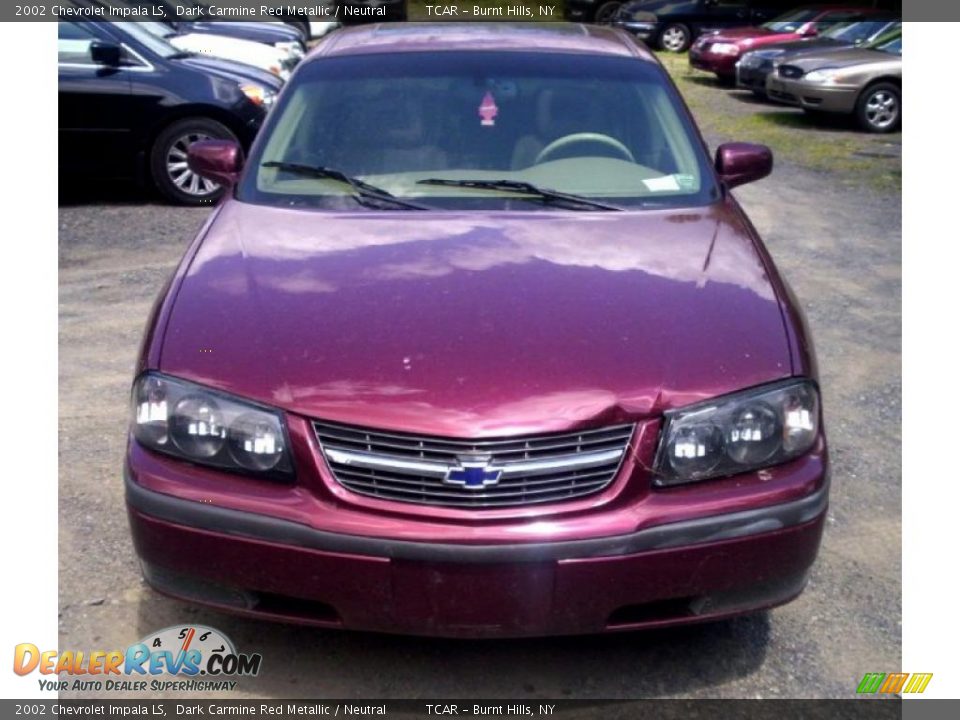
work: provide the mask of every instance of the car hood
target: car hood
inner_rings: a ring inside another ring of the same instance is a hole
[[[900,61],[900,56],[875,50],[854,47],[837,51],[825,51],[806,53],[788,59],[789,64],[802,68],[806,72],[823,67],[837,68],[871,64],[894,64]]]
[[[778,299],[753,242],[735,209],[725,204],[685,211],[609,212],[450,213],[382,212],[330,213],[248,205],[229,199],[219,212],[185,274],[169,316],[159,355],[160,370],[309,417],[438,435],[473,437],[560,430],[590,424],[628,421],[791,374],[788,344]]]
[[[183,65],[223,79],[231,80],[237,82],[255,82],[277,91],[282,87],[283,81],[272,73],[249,64],[203,54],[199,54],[179,59],[173,61]]]
[[[271,46],[243,39],[224,36],[200,33],[188,33],[168,38],[169,42],[179,49],[209,54],[226,58],[255,63],[259,66],[266,66],[270,63],[280,63],[285,54]],[[246,57],[250,60],[240,60]]]
[[[741,42],[748,39],[761,40],[773,42],[780,41],[787,41],[798,36],[792,33],[775,33],[767,28],[749,26],[724,29],[708,36],[711,42]]]
[[[766,44],[757,49],[758,52],[767,53],[779,52],[783,56],[812,52],[833,52],[853,46],[831,38],[821,37]]]
[[[195,21],[181,23],[187,31],[214,34],[243,38],[253,41],[272,44],[279,42],[301,41],[302,37],[297,30],[288,26],[254,22],[216,21]]]

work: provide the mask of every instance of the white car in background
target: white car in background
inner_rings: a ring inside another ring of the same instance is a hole
[[[269,71],[284,80],[288,79],[293,68],[304,55],[298,48],[281,48],[247,40],[211,34],[191,33],[181,33],[169,25],[160,22],[147,21],[138,23],[152,34],[165,40],[180,50],[235,61]]]
[[[341,26],[340,21],[310,21],[296,22],[270,21],[258,20],[257,22],[265,24],[290,25],[295,27],[300,30],[304,37],[304,41],[317,40],[333,30]]]
[[[310,34],[310,39],[318,39],[340,26],[340,22],[332,22],[312,21],[309,22]]]

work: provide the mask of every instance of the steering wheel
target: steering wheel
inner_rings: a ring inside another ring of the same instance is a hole
[[[570,145],[580,143],[599,143],[610,146],[628,160],[635,163],[636,161],[631,151],[621,142],[607,135],[588,132],[578,132],[561,137],[551,142],[540,151],[534,160],[534,164],[539,164],[545,161],[552,154]]]

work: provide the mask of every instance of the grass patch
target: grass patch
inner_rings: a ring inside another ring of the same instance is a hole
[[[855,186],[867,185],[878,190],[901,192],[900,133],[875,135],[859,131],[852,120],[840,116],[828,118],[811,117],[801,110],[757,100],[749,93],[718,86],[711,75],[691,69],[686,55],[658,52],[658,56],[673,78],[705,134],[722,142],[736,140],[761,143],[770,146],[778,157],[810,169],[833,174],[844,184]]]

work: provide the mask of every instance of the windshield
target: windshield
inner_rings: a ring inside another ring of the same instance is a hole
[[[763,27],[779,33],[787,33],[797,31],[801,26],[807,22],[813,21],[817,16],[821,14],[821,11],[813,9],[797,10],[788,12],[768,22],[763,24]]]
[[[902,55],[902,38],[898,36],[893,39],[888,39],[886,38],[872,46],[872,48],[886,53],[897,55]]]
[[[373,55],[321,59],[303,66],[269,117],[237,193],[241,200],[271,204],[354,208],[351,185],[291,165],[333,169],[387,193],[432,208],[537,208],[536,204],[492,181],[521,183],[596,200],[606,199],[617,206],[704,204],[715,198],[716,189],[703,147],[679,106],[679,99],[658,65],[633,59],[578,55],[575,62],[558,62],[557,56],[544,53],[502,52],[409,53]]]
[[[858,44],[873,37],[893,24],[888,21],[863,21],[838,26],[824,33],[825,36],[845,43]]]
[[[136,22],[116,22],[111,24],[120,32],[129,36],[144,46],[150,51],[163,58],[169,58],[181,54],[180,50],[165,40],[143,27],[144,23]]]

